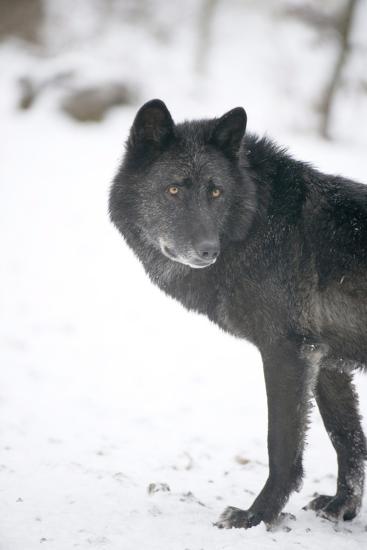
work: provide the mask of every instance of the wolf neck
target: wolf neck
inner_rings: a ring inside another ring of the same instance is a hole
[[[188,309],[196,311],[208,315],[215,302],[214,271],[217,266],[215,264],[207,268],[199,269],[194,269],[188,266],[171,260],[167,258],[158,250],[140,241],[140,247],[135,249],[150,279],[166,293],[179,301]]]

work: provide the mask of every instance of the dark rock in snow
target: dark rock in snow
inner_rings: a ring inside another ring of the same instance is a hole
[[[133,92],[125,85],[121,83],[116,83],[111,82],[107,83],[97,84],[95,86],[87,87],[75,90],[71,92],[61,100],[61,108],[67,115],[80,122],[97,122],[102,120],[110,109],[117,106],[130,105],[135,98]]]
[[[41,40],[41,35],[45,12],[43,0],[1,0],[0,5],[0,39],[12,37],[16,37],[31,43],[39,43]]]

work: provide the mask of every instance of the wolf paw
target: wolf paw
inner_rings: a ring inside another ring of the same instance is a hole
[[[359,509],[360,503],[358,498],[352,496],[346,497],[322,495],[319,495],[311,501],[304,509],[310,509],[316,511],[318,516],[335,522],[341,520],[348,521],[353,519],[357,514]]]
[[[321,510],[327,506],[333,498],[336,498],[334,496],[324,495],[319,495],[316,493],[312,496],[316,496],[317,497],[310,501],[307,505],[302,508],[305,510],[312,510],[317,511]]]
[[[247,510],[242,510],[238,508],[234,507],[227,507],[221,515],[218,520],[214,525],[221,529],[224,528],[228,529],[233,528],[244,528],[246,529],[258,525],[262,520],[262,515],[259,513],[257,514]]]

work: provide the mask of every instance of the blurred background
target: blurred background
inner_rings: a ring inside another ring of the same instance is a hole
[[[3,107],[26,113],[31,110],[52,111],[79,122],[97,122],[120,115],[124,109],[133,110],[144,101],[156,96],[162,96],[180,116],[208,116],[239,103],[247,108],[252,126],[260,131],[272,129],[273,125],[296,132],[305,132],[331,139],[365,140],[367,131],[363,123],[359,129],[356,121],[366,114],[367,94],[367,6],[364,0],[230,0],[188,0],[182,3],[153,0],[66,0],[59,2],[52,0],[1,0],[0,5],[0,22],[2,97]]]
[[[249,131],[267,134],[297,157],[325,171],[367,182],[367,1],[363,0],[170,0],[0,0],[0,471],[0,550],[32,550],[43,545],[54,550],[120,548],[124,550],[210,550],[247,548],[269,550],[278,541],[283,549],[326,547],[357,549],[365,547],[367,509],[350,525],[336,529],[302,509],[315,491],[334,493],[337,461],[316,409],[306,451],[306,477],[303,492],[293,496],[286,509],[298,516],[286,532],[266,533],[264,525],[247,532],[214,530],[212,524],[227,504],[247,508],[267,476],[265,390],[259,353],[249,344],[226,335],[206,319],[186,311],[151,285],[139,263],[109,222],[107,208],[109,186],[120,161],[128,131],[139,105],[157,96],[166,102],[175,120],[218,116],[240,104],[247,110]],[[362,413],[367,413],[367,378],[357,377]]]

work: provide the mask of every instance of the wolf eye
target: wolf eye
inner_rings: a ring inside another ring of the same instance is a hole
[[[179,190],[177,186],[171,185],[170,187],[169,185],[168,192],[172,195],[177,195]]]
[[[222,193],[220,189],[216,188],[215,188],[211,190],[211,196],[214,198],[218,198],[221,194]]]

